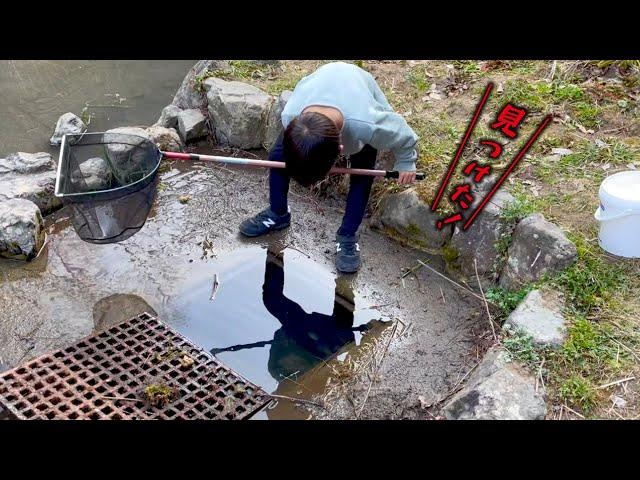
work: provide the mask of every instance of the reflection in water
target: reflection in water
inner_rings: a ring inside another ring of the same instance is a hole
[[[104,298],[97,302],[93,307],[94,329],[94,333],[97,333],[146,312],[152,315],[157,315],[153,308],[143,299],[139,296],[127,294],[115,294]]]
[[[352,355],[361,343],[380,334],[388,322],[379,322],[380,314],[374,309],[368,308],[363,296],[353,294],[352,286],[355,276],[335,276],[322,265],[291,249],[275,254],[257,246],[237,250],[214,261],[203,264],[190,264],[189,278],[168,301],[163,309],[163,319],[185,336],[215,355],[221,362],[270,393],[307,399],[324,391],[328,373],[324,363],[344,354]],[[259,414],[256,418],[306,418],[309,413],[282,399],[275,408]],[[215,297],[211,302],[212,284],[217,277],[219,284]]]
[[[275,332],[272,340],[256,342],[224,348],[215,348],[210,351],[214,354],[229,351],[233,351],[270,345],[270,352],[268,362],[268,371],[276,381],[296,375],[304,374],[320,362],[329,358],[344,346],[355,341],[354,331],[365,331],[368,327],[364,325],[354,328],[354,305],[340,296],[336,287],[333,313],[329,315],[316,312],[307,313],[301,306],[284,295],[284,270],[282,260],[269,251],[267,256],[262,299],[266,308],[283,325]]]

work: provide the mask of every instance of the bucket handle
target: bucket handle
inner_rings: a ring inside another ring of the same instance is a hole
[[[602,211],[601,207],[598,207],[594,215],[595,219],[601,222],[613,220],[628,216],[637,212],[632,209],[627,209],[616,214],[610,216],[606,216]]]

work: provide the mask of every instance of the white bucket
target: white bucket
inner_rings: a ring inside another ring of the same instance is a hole
[[[595,213],[595,217],[600,223],[599,244],[605,250],[615,255],[630,258],[640,258],[640,171],[625,171],[613,175],[605,179],[599,188],[600,205]]]

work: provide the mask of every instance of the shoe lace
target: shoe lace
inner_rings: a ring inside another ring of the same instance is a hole
[[[261,223],[266,220],[271,219],[275,219],[275,217],[269,210],[266,210],[259,212],[253,219],[255,223]]]
[[[338,245],[341,251],[342,251],[347,255],[355,255],[358,250],[359,252],[359,246],[356,240],[348,240],[344,241],[336,242]]]

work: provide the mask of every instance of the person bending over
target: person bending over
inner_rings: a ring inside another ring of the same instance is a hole
[[[255,237],[286,228],[290,225],[291,213],[287,200],[291,177],[307,188],[325,178],[340,154],[347,156],[351,168],[374,169],[378,150],[385,149],[393,152],[395,159],[394,169],[400,172],[398,183],[407,184],[415,182],[418,137],[401,116],[394,112],[372,75],[355,65],[343,62],[333,62],[322,66],[299,82],[282,112],[281,118],[284,129],[269,153],[269,160],[286,162],[286,169],[270,169],[270,206],[240,224],[240,232],[246,236]],[[358,175],[351,175],[344,218],[335,238],[337,270],[344,273],[353,273],[359,270],[361,263],[358,231],[364,216],[374,177]]]

